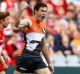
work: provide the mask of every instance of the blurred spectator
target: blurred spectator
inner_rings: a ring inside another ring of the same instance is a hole
[[[76,24],[77,28],[80,34],[80,11],[78,11],[77,15]]]
[[[75,6],[80,7],[80,2],[79,4],[80,0],[66,0],[67,2],[67,4],[73,3]]]
[[[67,3],[66,3],[66,0],[50,0],[50,1],[53,4],[53,8],[55,13],[58,15],[60,15],[58,14],[59,12],[58,10],[60,8],[62,9],[62,12],[64,12],[65,15],[65,12],[66,12],[66,8],[67,8]],[[61,10],[60,11],[61,11]]]
[[[20,10],[20,7],[23,7],[19,5],[23,4],[25,1],[26,0],[3,0],[1,3],[0,9],[2,9],[0,11],[5,12],[5,11],[9,11],[11,16],[15,18],[16,18],[16,13],[17,15]],[[32,12],[30,8],[27,9],[23,11],[25,12],[22,13],[24,17],[25,16],[32,15]],[[32,5],[32,7],[33,7],[33,6]]]
[[[49,2],[45,3],[47,4],[48,8],[47,12],[53,12],[53,5]]]
[[[16,5],[15,0],[3,0],[1,3],[1,7],[0,7],[2,12],[9,11],[11,15],[11,16],[15,16],[17,8],[16,9]]]
[[[69,35],[69,31],[68,33],[69,27],[69,25],[67,21],[63,18],[64,19],[56,19],[58,20],[54,23],[58,26],[55,27],[58,27],[59,30],[57,36],[56,34],[54,41],[55,39],[55,44],[54,48],[55,52],[59,52],[59,55],[64,55],[62,54],[68,55],[72,54],[72,47],[71,49],[69,42],[70,42]],[[66,43],[65,44],[65,42],[66,42]]]
[[[68,4],[67,6],[67,10],[68,10],[72,11],[74,16],[76,15],[76,6],[75,5],[71,3],[72,4]]]
[[[71,55],[72,53],[72,49],[70,45],[70,38],[67,32],[67,30],[64,25],[63,27],[62,25],[60,33],[62,38],[61,43],[62,50],[60,51],[62,51],[64,55]]]
[[[39,0],[44,3],[45,3],[49,1],[50,0]]]
[[[15,32],[15,33],[10,31],[12,31],[8,26],[5,31],[4,29],[5,33],[4,38],[5,39],[4,42],[3,51],[4,49],[10,58],[10,61],[8,63],[9,66],[15,66],[16,62],[17,55],[18,56],[19,56],[21,51],[23,50],[24,46],[23,40],[21,36],[19,35],[20,33]],[[20,37],[21,37],[21,38],[20,39]]]
[[[53,49],[54,47],[54,37],[52,33],[47,33],[46,37],[48,42],[47,45],[48,45],[49,53],[51,58],[52,60],[52,58],[55,54]]]
[[[32,10],[33,11],[34,11],[34,7],[36,3],[40,1],[41,0],[27,0],[27,2],[31,8]]]
[[[47,28],[45,29],[49,32],[53,32],[54,22],[55,18],[55,14],[53,12],[49,12],[46,17],[45,23]]]
[[[6,12],[6,5],[5,0],[0,0],[0,11],[4,12],[5,10]]]
[[[63,7],[59,6],[58,5],[57,10],[58,17],[63,17],[65,15],[65,11]]]
[[[62,50],[61,43],[62,45],[61,41],[62,39],[60,34],[59,34],[55,36],[54,39],[54,48],[53,48],[56,55],[58,56],[63,55],[62,51],[60,50]]]
[[[73,53],[76,55],[80,55],[80,39],[79,34],[77,30],[75,30],[73,34],[73,40],[71,41],[71,45],[73,49]]]
[[[48,8],[47,12],[53,12],[53,6],[50,0],[41,0],[41,2],[46,3],[46,4]]]
[[[64,18],[68,24],[68,31],[71,38],[72,40],[72,33],[77,29],[76,26],[76,20],[74,18],[75,16],[72,10],[67,10],[65,18]]]

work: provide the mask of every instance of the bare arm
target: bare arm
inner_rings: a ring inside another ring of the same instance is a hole
[[[4,56],[0,56],[0,62],[5,70],[6,69],[8,68],[8,67],[3,57]]]
[[[1,52],[1,56],[0,56],[0,62],[5,70],[8,68],[8,65],[6,64],[6,60],[8,62],[9,60],[8,59],[9,59],[8,55],[5,53],[5,51],[3,51]],[[3,57],[4,57],[4,58]],[[6,57],[6,58],[5,57]],[[5,58],[5,59],[4,58]],[[8,61],[7,60],[8,60]]]
[[[43,46],[42,52],[48,64],[49,69],[52,73],[54,70],[53,65],[50,59],[50,57],[48,47],[47,43],[48,43],[46,39],[47,38],[43,38],[42,42]]]
[[[47,44],[46,38],[43,38],[42,43],[43,43],[43,47],[42,52],[48,64],[51,64],[49,52]]]
[[[17,30],[21,30],[21,27],[23,26],[19,27],[20,21],[22,14],[24,11],[28,6],[28,5],[25,1],[21,1],[19,7],[20,9],[16,16],[15,23],[15,27],[12,29]]]

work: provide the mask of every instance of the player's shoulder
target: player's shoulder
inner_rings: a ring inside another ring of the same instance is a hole
[[[33,22],[37,21],[35,20],[37,19],[33,17],[29,17],[29,19]]]

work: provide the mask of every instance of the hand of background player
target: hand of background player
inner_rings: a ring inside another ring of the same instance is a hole
[[[11,60],[11,59],[8,55],[5,55],[4,57],[3,55],[5,62],[10,62]]]

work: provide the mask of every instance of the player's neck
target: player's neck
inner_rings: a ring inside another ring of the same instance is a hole
[[[35,17],[38,23],[40,23],[44,20],[43,19],[35,15],[34,17]]]

